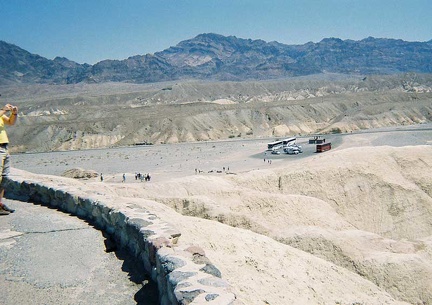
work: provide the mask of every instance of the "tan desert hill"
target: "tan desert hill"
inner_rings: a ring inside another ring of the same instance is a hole
[[[115,177],[104,184],[96,180],[66,180],[69,185],[92,192],[96,189],[113,197],[119,196],[118,205],[141,205],[177,227],[182,232],[181,243],[200,245],[211,260],[222,272],[223,277],[233,285],[241,303],[249,304],[432,304],[432,175],[430,171],[432,164],[432,149],[430,145],[381,146],[386,137],[402,141],[407,134],[383,132],[355,134],[343,137],[343,143],[328,152],[294,160],[274,159],[272,164],[260,169],[253,169],[254,162],[263,162],[250,155],[232,155],[232,143],[226,143],[227,150],[218,157],[224,160],[231,160],[236,170],[223,174],[208,173],[196,174],[185,171],[170,179],[166,177],[142,184],[133,180],[122,183]],[[181,147],[170,160],[183,159],[195,144]],[[420,143],[432,140],[432,134],[426,130]],[[92,163],[83,156],[76,156],[90,169]],[[159,157],[169,158],[170,149],[164,152],[158,150]],[[238,142],[240,153],[245,142]],[[111,165],[105,161],[107,173]],[[102,157],[106,152],[100,149],[99,153]],[[408,137],[417,138],[415,132]]]
[[[431,183],[432,149],[429,145],[397,148],[389,147],[349,148],[324,154],[283,167],[220,177],[198,176],[151,184],[117,188],[118,195],[148,199],[165,205],[183,215],[208,219],[246,230],[231,232],[228,239],[214,236],[222,233],[220,228],[214,230],[213,222],[203,221],[201,230],[195,227],[190,241],[205,245],[209,255],[222,268],[227,279],[241,286],[241,290],[247,290],[245,297],[246,304],[303,304],[334,304],[339,300],[344,304],[382,304],[395,301],[374,299],[384,291],[395,300],[403,301],[413,304],[430,304],[432,300],[432,212]],[[303,270],[305,262],[293,264],[292,259],[306,260],[316,268],[315,272]],[[169,219],[178,226],[188,230],[190,220]],[[231,245],[218,245],[212,238],[221,238],[220,242]],[[334,282],[338,276],[345,279],[338,283]],[[303,251],[291,253],[292,247]],[[252,247],[250,238],[257,242]],[[350,283],[355,277],[357,284]]]
[[[430,75],[404,74],[389,76],[348,77],[332,75],[259,82],[207,82],[199,81],[137,85],[120,83],[53,86],[44,85],[1,87],[2,100],[15,102],[20,108],[20,123],[10,132],[15,141],[14,152],[34,152],[127,146],[145,142],[154,144],[217,140],[240,138],[247,139],[311,134],[348,132],[372,128],[429,123],[432,117],[432,79]]]

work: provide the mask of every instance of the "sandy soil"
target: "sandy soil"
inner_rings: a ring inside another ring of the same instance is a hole
[[[334,144],[331,151],[321,154],[314,153],[314,145],[307,144],[307,138],[298,138],[305,151],[301,156],[265,154],[266,143],[272,139],[197,143],[42,154],[22,154],[13,156],[14,167],[41,174],[60,175],[67,169],[79,167],[105,174],[106,179],[102,184],[97,178],[79,181],[71,180],[70,184],[122,197],[121,201],[145,206],[167,221],[178,227],[182,233],[180,243],[198,244],[221,270],[224,278],[233,285],[240,301],[247,304],[432,304],[432,144],[432,133],[430,124],[406,128],[378,130],[354,134],[329,135],[326,139]],[[151,173],[152,182],[139,182],[134,179],[134,172]],[[126,183],[120,183],[123,172],[127,175]],[[195,174],[195,169],[203,170],[201,174]]]
[[[224,169],[228,172],[236,174],[258,169],[266,169],[270,167],[285,166],[291,162],[316,155],[315,146],[307,144],[309,137],[297,137],[297,143],[303,146],[304,153],[296,156],[288,155],[272,155],[266,151],[267,143],[274,141],[274,138],[245,140],[217,141],[141,146],[134,146],[118,148],[26,154],[17,154],[13,156],[13,167],[39,174],[62,175],[65,171],[76,168],[94,171],[105,174],[105,181],[116,182],[121,182],[123,173],[127,175],[127,182],[133,182],[135,173],[149,173],[152,177],[152,181],[164,181],[168,179],[183,177],[195,174],[195,169],[201,170],[203,174],[217,175],[217,171]],[[332,142],[333,150],[351,147],[388,145],[397,147],[411,145],[428,145],[432,144],[431,132],[432,124],[419,125],[396,128],[385,128],[347,134],[334,134],[325,136],[328,142]],[[271,164],[262,160],[272,160]]]

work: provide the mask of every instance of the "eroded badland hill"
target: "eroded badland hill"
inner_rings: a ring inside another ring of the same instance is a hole
[[[14,101],[20,108],[20,118],[18,126],[11,130],[15,151],[44,151],[97,148],[130,145],[147,142],[155,144],[228,139],[235,138],[283,137],[292,135],[356,131],[362,129],[423,123],[430,122],[432,118],[431,100],[432,94],[432,76],[420,74],[404,74],[391,76],[348,77],[337,75],[329,75],[273,81],[249,82],[209,82],[197,81],[140,85],[115,83],[54,86],[46,85],[25,85],[2,88],[2,99]]]
[[[185,242],[199,243],[222,270],[225,277],[236,286],[245,304],[401,304],[405,302],[412,304],[430,304],[432,300],[432,221],[432,179],[429,169],[432,165],[432,151],[430,146],[416,146],[399,148],[383,146],[341,149],[311,158],[263,170],[255,170],[239,175],[215,176],[201,175],[152,184],[123,186],[115,187],[120,196],[147,199],[149,204],[177,226],[183,228]]]

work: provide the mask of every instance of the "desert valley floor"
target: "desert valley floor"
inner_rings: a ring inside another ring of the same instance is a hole
[[[241,140],[140,146],[94,150],[13,155],[13,167],[38,174],[60,176],[67,170],[79,168],[105,174],[103,184],[98,177],[85,180],[69,179],[71,186],[93,189],[130,200],[149,209],[168,222],[179,228],[182,233],[180,242],[200,245],[214,264],[221,270],[223,277],[232,284],[240,301],[245,304],[432,304],[432,171],[432,125],[424,124],[346,134],[323,135],[333,146],[332,150],[321,154],[315,153],[315,146],[307,143],[309,137],[298,137],[298,143],[304,147],[304,153],[297,155],[272,155],[266,152],[266,144],[274,139]],[[138,182],[134,177],[136,172],[149,173],[152,178],[150,182]],[[126,174],[126,183],[122,183],[122,174]]]

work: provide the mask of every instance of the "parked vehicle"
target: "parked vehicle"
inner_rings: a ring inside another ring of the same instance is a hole
[[[277,140],[273,142],[267,144],[267,150],[271,150],[273,151],[282,147],[283,145],[283,140]]]
[[[325,143],[325,139],[320,136],[316,136],[314,137],[309,139],[309,144],[320,144]]]
[[[280,151],[276,150],[272,150],[271,154],[280,155]]]
[[[267,150],[273,150],[281,148],[283,146],[291,145],[295,145],[296,141],[296,137],[290,137],[292,138],[288,138],[281,140],[276,140],[273,142],[267,144]]]
[[[331,149],[331,143],[329,142],[327,143],[321,144],[317,144],[316,147],[316,151],[317,153],[322,152],[323,152],[327,151]]]
[[[288,146],[284,148],[284,152],[288,154],[298,154],[303,152],[302,147],[299,145],[291,145],[289,146]]]

